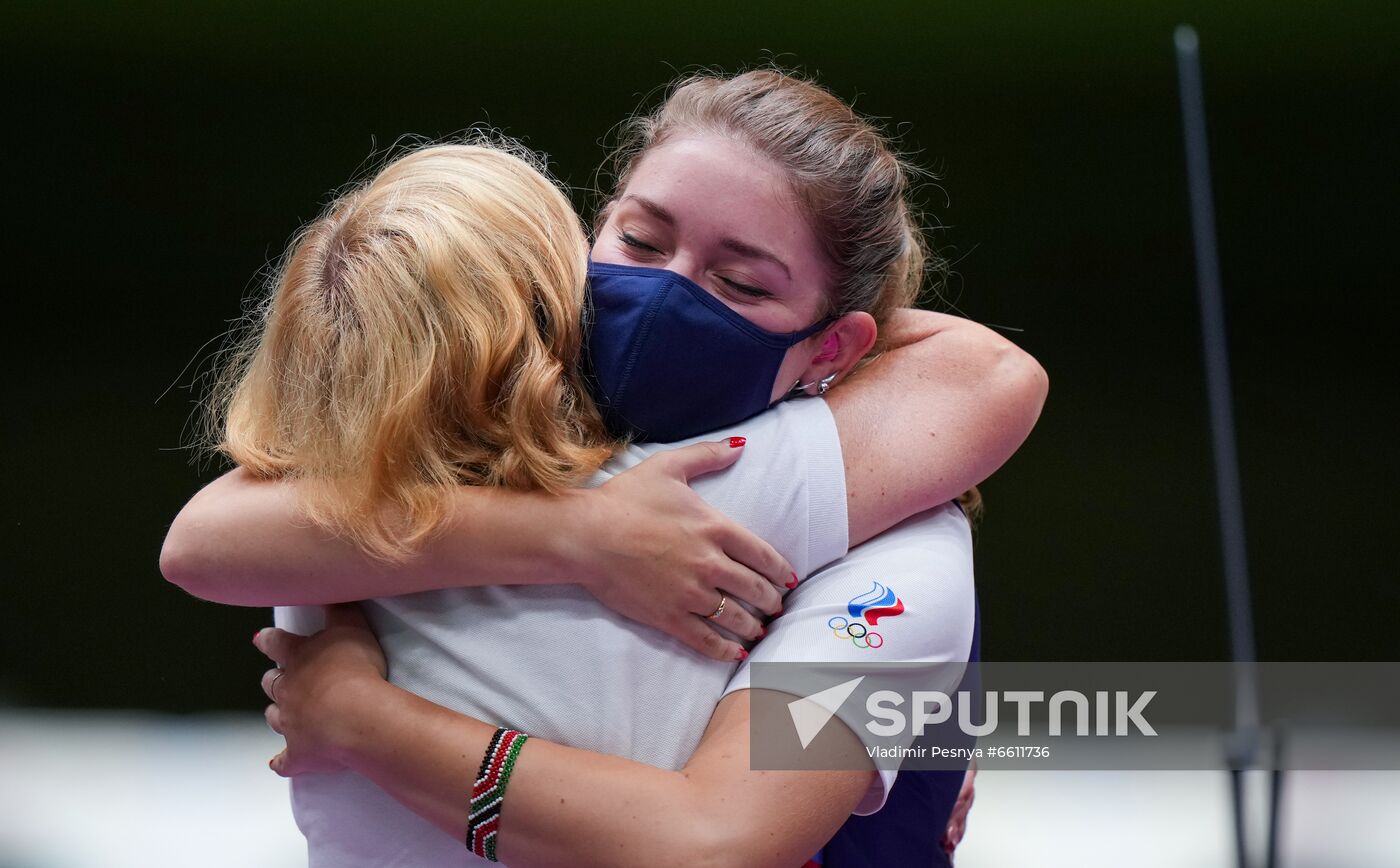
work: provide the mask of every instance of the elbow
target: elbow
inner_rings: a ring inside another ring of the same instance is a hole
[[[607,854],[606,864],[615,868],[643,868],[668,862],[676,854],[685,854],[685,864],[694,868],[754,868],[756,863],[750,843],[751,831],[741,817],[729,816],[718,803],[683,799],[662,806],[662,810],[652,816],[625,850]]]
[[[978,480],[984,479],[1005,462],[1024,443],[1039,420],[1049,391],[1049,375],[1036,358],[1010,341],[986,329],[966,332],[958,354],[965,377],[962,384],[978,408],[979,416],[984,421],[982,442],[987,447],[984,456],[990,463],[980,469]]]
[[[616,859],[617,854],[609,854],[609,865],[648,866],[673,862],[676,854],[685,854],[685,864],[694,868],[786,868],[801,864],[821,847],[839,825],[841,818],[816,841],[794,839],[792,831],[775,829],[773,814],[744,799],[736,799],[727,789],[732,785],[726,780],[721,787],[703,785],[690,789],[674,800],[661,800],[660,810],[653,813],[623,858]],[[801,838],[811,837],[813,829],[801,834]]]
[[[712,845],[697,853],[697,858],[687,863],[693,866],[706,866],[706,868],[756,868],[755,863],[751,857],[743,853],[732,843],[720,845]]]
[[[212,602],[236,605],[249,605],[234,594],[234,584],[229,581],[230,567],[220,559],[219,546],[224,533],[215,522],[206,521],[197,499],[185,507],[171,525],[162,546],[159,558],[160,572],[167,581],[195,597]]]
[[[691,847],[685,851],[689,854],[685,864],[694,868],[755,868],[755,860],[744,844],[736,841],[731,834],[728,838],[722,835],[717,838],[703,841],[691,841]]]
[[[982,376],[982,388],[978,390],[985,396],[997,396],[1010,415],[1020,421],[1025,435],[1029,433],[1039,418],[1048,394],[1049,386],[1048,374],[1035,357],[1007,339],[990,332],[984,332],[977,346],[969,348],[969,355]]]
[[[1032,426],[1039,417],[1048,396],[1049,386],[1048,374],[1040,363],[1028,353],[1012,345],[1013,352],[1007,364],[1011,369],[1008,378],[1014,386],[1019,399]]]
[[[687,866],[694,868],[788,868],[803,861],[803,856],[794,861],[771,852],[760,841],[751,841],[733,836],[732,829],[710,841],[698,842],[686,852],[690,854],[686,861]],[[822,845],[818,844],[811,850],[814,854]]]
[[[170,526],[162,546],[159,558],[160,572],[167,581],[195,597],[217,603],[236,605],[261,605],[260,601],[249,599],[234,577],[242,572],[240,556],[246,556],[251,530],[232,519],[244,508],[236,498],[242,478],[241,471],[236,470],[205,486],[183,507]]]
[[[163,577],[172,584],[195,596],[207,599],[210,591],[205,580],[207,572],[201,568],[201,560],[197,547],[193,545],[179,518],[167,533],[159,557],[159,568]]]
[[[688,853],[686,864],[698,868],[776,868],[792,863],[772,852],[771,829],[761,827],[752,822],[755,818],[750,814],[743,817],[725,817],[693,818],[686,825],[683,844],[684,848],[673,851]]]

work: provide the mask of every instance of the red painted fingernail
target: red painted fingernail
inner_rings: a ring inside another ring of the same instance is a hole
[[[794,571],[791,575],[791,581],[785,585],[789,589],[794,589],[799,583],[798,577]]]
[[[762,638],[766,637],[767,632],[766,628],[761,628],[758,638],[762,639]]]
[[[261,629],[258,630],[254,632],[252,642],[256,642],[257,637],[259,636],[262,631]]]
[[[728,445],[732,448],[738,448],[743,447],[746,443],[746,438],[742,436],[736,436],[729,438]]]
[[[741,662],[747,658],[748,653],[745,649],[740,649],[736,658],[736,660]]]

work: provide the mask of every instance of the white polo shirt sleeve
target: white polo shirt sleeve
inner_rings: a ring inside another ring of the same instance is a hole
[[[842,663],[926,663],[927,667],[910,667],[907,675],[912,688],[955,691],[963,668],[947,664],[967,661],[973,634],[975,612],[971,530],[962,510],[952,502],[911,518],[875,538],[852,549],[844,558],[818,570],[786,597],[783,613],[768,626],[768,633],[734,674],[724,693],[749,689],[752,664],[775,662]],[[880,809],[898,772],[883,768],[853,813],[870,814]],[[860,703],[848,700],[836,714],[866,745],[889,744],[868,733]]]
[[[729,468],[690,480],[692,488],[710,504],[769,543],[790,562],[800,579],[847,554],[849,535],[844,462],[835,421],[825,400],[818,398],[787,400],[748,420],[694,438],[670,444],[633,444],[605,465],[604,474],[617,475],[658,452],[700,442],[742,436],[747,440],[742,456]]]
[[[609,460],[587,484],[594,487],[633,467],[654,454],[696,443],[743,436],[747,441],[740,459],[724,470],[693,479],[690,486],[710,504],[769,543],[792,564],[800,579],[847,554],[849,535],[844,463],[835,421],[824,399],[801,398],[785,401],[748,420],[686,440],[668,444],[648,443],[630,444]],[[308,635],[324,628],[324,610],[318,606],[276,607],[274,624],[297,634]]]

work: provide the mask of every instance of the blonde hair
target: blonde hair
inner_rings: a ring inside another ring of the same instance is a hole
[[[220,451],[260,478],[294,478],[309,518],[383,559],[400,560],[441,525],[448,513],[452,488],[467,483],[559,492],[587,478],[615,449],[578,373],[587,260],[587,240],[570,202],[525,149],[499,144],[436,144],[392,161],[368,181],[338,197],[291,243],[252,334],[238,348],[217,389],[212,406]]]

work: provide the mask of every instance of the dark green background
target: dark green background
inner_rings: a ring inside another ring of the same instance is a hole
[[[990,505],[977,550],[988,659],[1207,660],[1228,654],[1170,33],[1184,19],[1202,32],[1260,657],[1277,660],[1399,659],[1394,450],[1394,370],[1397,57],[1396,3],[1095,3],[508,4],[434,3],[37,4],[0,13],[5,92],[6,317],[5,486],[6,572],[0,632],[0,698],[21,704],[199,709],[258,706],[260,661],[247,640],[266,614],[196,602],[162,580],[155,565],[166,523],[213,469],[191,466],[187,443],[194,375],[264,266],[368,156],[406,134],[441,136],[486,121],[546,151],[585,207],[608,129],[676,71],[703,64],[731,68],[772,58],[808,69],[865,113],[889,118],[908,149],[943,178],[922,197],[957,268],[950,296],[972,318],[1024,329],[1015,337],[1045,363],[1053,382],[1050,404],[1029,445],[984,488]]]

